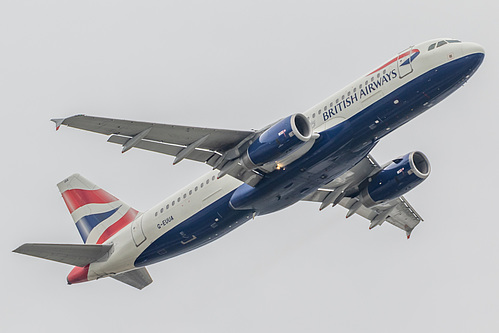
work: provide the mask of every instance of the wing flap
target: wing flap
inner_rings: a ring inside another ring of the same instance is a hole
[[[363,205],[355,211],[356,214],[361,216],[368,220],[372,223],[378,215],[381,216],[385,213],[389,213],[386,217],[380,221],[376,221],[375,225],[371,224],[370,229],[371,228],[377,225],[381,225],[385,221],[405,231],[406,231],[408,237],[413,229],[423,220],[419,214],[414,210],[403,196],[393,200],[381,207],[368,208]],[[328,193],[328,191],[323,190],[319,190],[304,199],[305,201],[322,202]],[[342,199],[339,203],[339,205],[349,210],[358,200],[355,198],[351,198],[347,197]]]
[[[140,149],[161,153],[172,156],[176,156],[186,148],[181,146],[144,140],[141,140],[133,146]],[[262,178],[262,176],[254,171],[248,170],[239,164],[229,171],[228,174],[246,183],[251,186],[255,186]],[[187,159],[205,163],[213,167],[217,166],[217,162],[221,155],[215,152],[196,148],[185,157]],[[130,138],[118,135],[112,135],[108,140],[109,142],[123,145]]]
[[[112,278],[121,282],[129,285],[140,290],[152,283],[153,281],[150,275],[145,267],[144,267],[118,274],[112,276]]]
[[[156,152],[172,156],[176,156],[186,147],[175,145],[145,140],[141,140],[133,146],[136,148]],[[214,154],[219,155],[213,152],[205,150],[195,149],[185,158],[192,160],[198,161],[203,163],[210,159]],[[114,143],[122,145],[126,143],[130,138],[118,135],[112,135],[108,140],[108,142]]]
[[[75,266],[83,267],[104,257],[112,247],[112,245],[66,244],[51,244],[27,243],[22,245],[13,251],[14,252],[63,263]]]

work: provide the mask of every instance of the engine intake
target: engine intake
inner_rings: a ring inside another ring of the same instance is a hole
[[[394,160],[369,180],[369,184],[361,191],[361,200],[366,207],[371,207],[399,197],[411,190],[425,180],[429,176],[431,169],[428,158],[423,153],[416,151],[407,154]]]
[[[241,158],[241,162],[247,169],[254,169],[269,162],[276,161],[300,148],[302,145],[310,140],[312,136],[312,127],[307,117],[302,114],[298,113],[281,120],[272,126],[259,136],[258,140],[251,144]]]

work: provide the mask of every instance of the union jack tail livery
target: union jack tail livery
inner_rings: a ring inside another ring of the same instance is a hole
[[[74,174],[61,182],[57,185],[60,191],[68,209],[85,244],[102,244],[108,239],[134,220],[139,212],[78,174]]]
[[[135,221],[137,216],[141,217],[137,211],[112,195],[78,174],[74,174],[61,182],[57,185],[79,232],[85,244],[50,244],[28,243],[17,248],[14,252],[26,254],[75,266],[68,275],[67,279],[68,285],[93,280],[105,276],[110,276],[119,281],[130,285],[136,288],[141,289],[150,284],[152,280],[145,267],[137,268],[132,264],[128,264],[127,269],[116,272],[113,268],[113,274],[103,274],[98,266],[104,263],[109,263],[114,252],[119,252],[124,244],[114,241],[112,237],[120,231],[128,227],[132,230],[130,224]],[[132,231],[127,236],[132,239]],[[121,258],[117,257],[116,261],[121,262]],[[134,228],[142,230],[139,225]]]

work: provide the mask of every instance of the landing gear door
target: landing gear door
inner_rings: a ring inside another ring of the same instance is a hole
[[[410,47],[399,54],[397,58],[397,66],[399,77],[400,78],[402,78],[409,74],[413,72],[412,61],[413,57],[412,56],[413,51],[413,47]]]
[[[132,237],[136,246],[138,247],[140,245],[146,240],[146,236],[145,235],[142,227],[143,215],[141,215],[141,216],[133,221],[131,227]]]

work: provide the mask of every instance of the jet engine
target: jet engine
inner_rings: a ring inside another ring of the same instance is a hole
[[[431,169],[427,158],[423,153],[415,151],[394,160],[374,176],[368,179],[368,184],[361,192],[360,197],[363,203],[367,207],[371,207],[399,197],[411,190],[428,177]]]
[[[287,117],[277,122],[260,135],[256,141],[251,144],[243,155],[240,161],[246,168],[251,170],[270,162],[278,161],[284,157],[291,154],[300,148],[312,138],[313,134],[312,127],[307,117],[302,114],[298,113]]]

